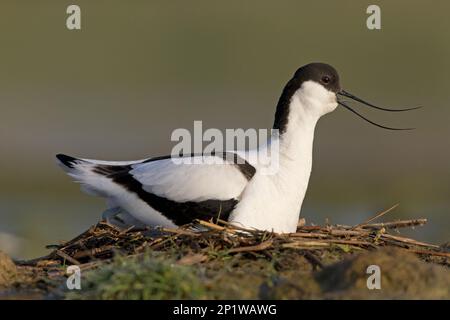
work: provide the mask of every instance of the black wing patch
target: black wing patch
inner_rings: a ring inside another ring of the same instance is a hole
[[[143,189],[143,185],[138,181],[127,171],[123,171],[108,175],[112,180],[118,184],[121,185],[131,192],[135,193],[138,197],[154,209],[159,212],[178,226],[190,223],[196,219],[209,220],[210,218],[227,220],[231,212],[238,202],[236,199],[222,200],[208,200],[197,202],[190,201],[184,202],[177,202],[148,192]]]
[[[106,176],[129,191],[134,193],[151,207],[179,226],[189,223],[196,219],[209,220],[210,218],[227,220],[238,202],[236,199],[220,200],[213,199],[196,202],[192,201],[178,202],[150,193],[144,190],[142,184],[129,173],[135,164],[129,165],[97,165],[93,168],[93,172]],[[223,159],[234,163],[248,181],[254,176],[256,169],[237,154],[224,152],[219,154],[210,154],[212,155],[221,156]],[[171,159],[170,155],[168,156],[156,157],[145,160],[141,163],[146,163],[160,160]],[[195,154],[189,155],[180,155],[188,157],[199,156]]]

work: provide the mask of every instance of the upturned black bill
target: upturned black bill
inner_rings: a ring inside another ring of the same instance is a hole
[[[392,109],[379,107],[372,104],[363,100],[348,92],[344,90],[342,90],[336,94],[339,96],[343,96],[349,98],[353,100],[361,103],[365,105],[379,110],[391,112],[400,112],[414,110],[422,107],[416,107],[400,109]],[[338,98],[337,100],[338,104],[339,104],[358,116],[364,120],[378,127],[389,130],[412,130],[415,128],[398,128],[390,127],[382,125],[370,120],[356,111],[343,101]]]

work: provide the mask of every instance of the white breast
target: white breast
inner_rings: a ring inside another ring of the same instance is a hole
[[[306,193],[312,166],[312,157],[314,132],[317,121],[320,116],[311,111],[314,103],[305,98],[301,88],[292,98],[287,128],[280,138],[279,167],[277,172],[272,175],[267,175],[262,172],[260,166],[252,163],[257,169],[256,174],[244,190],[239,203],[231,215],[230,220],[234,224],[246,227],[283,233],[296,232],[301,206]]]

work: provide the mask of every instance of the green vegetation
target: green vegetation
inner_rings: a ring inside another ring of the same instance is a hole
[[[195,275],[193,268],[189,267],[176,265],[173,261],[161,258],[160,255],[149,252],[138,257],[125,257],[119,256],[111,263],[97,270],[89,272],[83,282],[83,290],[68,294],[68,298],[79,299],[129,299],[133,300],[140,299],[200,299],[205,297],[205,290],[198,279]]]

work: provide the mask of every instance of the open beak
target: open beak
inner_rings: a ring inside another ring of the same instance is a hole
[[[360,114],[353,109],[338,97],[345,97],[361,103],[369,107],[380,110],[384,111],[393,112],[400,112],[414,110],[422,107],[416,107],[400,109],[391,109],[379,107],[372,104],[363,100],[348,92],[344,90],[342,90],[337,93],[337,100],[338,104],[339,104],[358,116],[368,122],[378,127],[390,130],[412,130],[415,128],[396,128],[384,126],[374,122],[368,119],[364,116]]]

